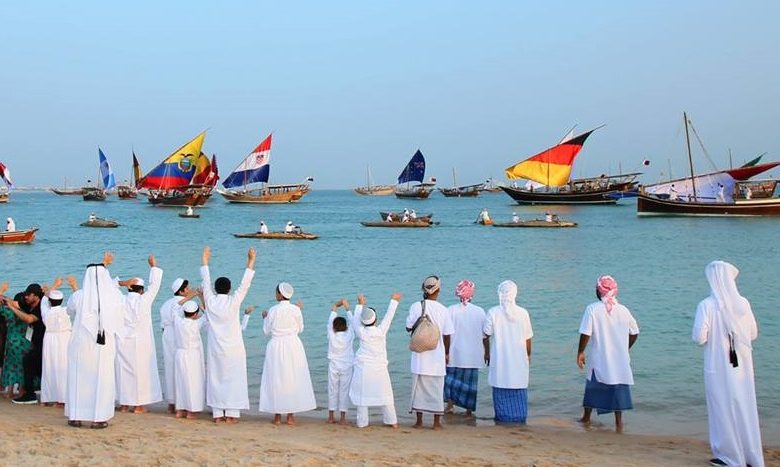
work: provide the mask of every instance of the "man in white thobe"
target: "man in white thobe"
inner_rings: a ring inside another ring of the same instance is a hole
[[[749,302],[739,294],[736,284],[736,278],[739,272],[735,266],[722,261],[713,261],[704,270],[711,289],[711,295],[698,304],[692,335],[693,341],[704,347],[704,376],[711,448],[715,458],[710,461],[711,465],[764,467],[764,462],[756,399],[752,351],[752,342],[757,338],[758,328]]]
[[[437,301],[441,284],[439,278],[435,276],[430,276],[423,281],[422,289],[425,300],[411,304],[406,322],[406,330],[412,333],[422,315],[424,303],[424,311],[431,321],[437,325],[440,332],[438,345],[435,349],[423,352],[411,352],[412,389],[411,400],[411,411],[416,412],[416,419],[415,428],[421,428],[423,424],[423,411],[434,415],[433,428],[437,430],[442,428],[441,423],[441,416],[444,411],[443,391],[446,372],[446,363],[449,356],[450,344],[450,336],[453,332],[453,327],[450,315],[446,307]]]
[[[240,321],[241,304],[248,292],[255,273],[254,268],[256,254],[253,247],[248,250],[246,268],[238,288],[231,294],[231,284],[229,278],[221,277],[216,280],[212,289],[209,267],[211,251],[207,246],[203,251],[200,272],[202,280],[202,289],[207,318],[209,322],[208,331],[207,366],[207,405],[212,408],[215,423],[238,423],[241,409],[250,409],[248,394],[246,356]]]
[[[206,385],[206,379],[205,361],[200,329],[206,324],[206,319],[198,315],[199,307],[195,301],[187,301],[182,306],[182,316],[176,316],[174,325],[176,340],[175,366],[176,402],[176,418],[197,419],[197,413],[203,411],[205,403]]]
[[[264,234],[268,234],[269,231],[267,226],[264,221],[261,221],[260,224],[259,233]]]
[[[192,292],[189,286],[189,282],[182,278],[176,278],[171,287],[174,296],[167,300],[160,308],[160,324],[162,328],[162,337],[164,372],[164,392],[165,400],[168,405],[168,413],[174,413],[176,400],[175,389],[175,354],[176,348],[174,328],[175,319],[182,314],[180,302],[186,297],[190,296]]]
[[[43,340],[42,357],[42,369],[40,401],[46,405],[55,404],[59,406],[65,406],[67,390],[67,369],[68,347],[71,335],[72,324],[66,308],[62,304],[64,297],[61,291],[57,289],[62,281],[58,278],[55,282],[53,287],[41,301],[41,316],[46,329]]]
[[[116,367],[118,400],[121,412],[131,409],[136,413],[146,413],[145,406],[162,400],[155,344],[152,323],[152,305],[160,289],[163,271],[157,267],[155,256],[149,256],[148,261],[150,269],[147,291],[141,278],[135,278],[134,284],[128,286],[130,291],[125,298],[126,308],[123,327],[117,337],[117,358]]]
[[[14,220],[10,217],[7,218],[7,223],[6,232],[15,232],[16,230],[16,228]]]
[[[68,312],[76,315],[68,351],[68,378],[67,399],[65,411],[70,426],[78,427],[88,420],[93,428],[105,428],[114,414],[115,390],[115,335],[121,326],[125,304],[121,293],[106,267],[113,262],[113,254],[106,252],[102,264],[89,265],[84,276],[83,289],[75,291],[68,301]]]

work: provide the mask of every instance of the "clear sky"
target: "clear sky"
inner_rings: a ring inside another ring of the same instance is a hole
[[[426,155],[429,174],[448,186],[455,166],[459,183],[478,183],[491,175],[502,178],[504,168],[557,142],[573,124],[581,130],[607,124],[589,139],[575,166],[575,176],[636,169],[644,158],[652,160],[645,182],[655,181],[671,162],[675,176],[687,173],[681,111],[687,110],[715,163],[725,168],[731,147],[736,165],[766,150],[768,159],[780,160],[778,77],[780,73],[780,1],[640,1],[465,2],[439,1],[200,2],[20,1],[0,5],[0,160],[9,165],[18,185],[78,184],[98,172],[97,146],[103,148],[120,180],[130,175],[131,150],[136,150],[145,171],[204,128],[208,128],[204,151],[217,154],[223,177],[269,132],[274,131],[271,183],[290,183],[314,175],[318,188],[347,188],[364,183],[368,164],[377,183],[392,183],[417,147]],[[696,164],[703,171],[711,168],[699,149]]]

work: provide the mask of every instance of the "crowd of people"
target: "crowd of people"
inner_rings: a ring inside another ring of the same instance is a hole
[[[147,406],[164,400],[176,418],[196,418],[208,405],[215,423],[238,424],[242,412],[250,409],[247,379],[247,358],[243,336],[255,307],[241,308],[254,276],[255,250],[248,249],[246,268],[237,289],[226,276],[212,281],[209,264],[212,250],[204,248],[201,258],[201,286],[195,289],[186,278],[176,278],[170,286],[171,296],[160,308],[164,380],[160,381],[152,320],[154,302],[163,284],[163,273],[153,255],[148,258],[149,278],[112,279],[108,269],[114,259],[111,253],[87,267],[80,287],[73,275],[65,280],[72,292],[66,302],[59,277],[49,286],[33,283],[12,298],[6,295],[8,284],[0,285],[0,353],[4,357],[0,383],[15,403],[63,406],[70,427],[106,428],[117,410],[144,413]],[[460,406],[470,418],[477,407],[479,369],[487,367],[496,422],[525,423],[527,419],[533,332],[530,314],[517,303],[517,285],[508,279],[497,286],[498,304],[486,310],[472,302],[476,284],[464,278],[454,288],[457,304],[447,307],[439,302],[442,283],[438,276],[429,276],[421,283],[422,298],[410,304],[404,327],[410,334],[410,368],[412,376],[410,411],[416,415],[415,427],[423,427],[425,413],[433,416],[432,428],[442,429],[442,416]],[[713,465],[764,466],[755,393],[751,346],[758,330],[749,302],[740,295],[736,286],[737,267],[716,260],[705,268],[712,294],[698,305],[692,339],[704,348],[704,377]],[[353,311],[345,298],[333,303],[327,323],[328,349],[328,422],[346,424],[350,407],[355,406],[356,427],[369,426],[369,407],[380,407],[384,425],[398,427],[393,386],[388,370],[387,336],[402,296],[393,292],[383,317],[359,294]],[[581,423],[590,424],[592,413],[614,413],[616,429],[622,429],[622,412],[632,409],[630,350],[637,340],[640,328],[628,308],[618,301],[618,284],[612,276],[600,276],[595,287],[597,300],[586,307],[582,317],[576,363],[586,371]],[[273,424],[296,425],[295,414],[317,408],[305,349],[299,336],[304,327],[303,302],[292,303],[295,289],[283,281],[275,287],[276,304],[262,313],[263,331],[268,338],[260,386],[259,411],[273,415]],[[207,339],[205,350],[200,335],[205,327]]]

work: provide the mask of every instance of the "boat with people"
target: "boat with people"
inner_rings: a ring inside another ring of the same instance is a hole
[[[120,225],[117,221],[110,219],[95,217],[90,216],[90,219],[81,223],[80,226],[84,227],[99,228],[116,228],[120,226]]]
[[[0,161],[0,176],[6,185],[0,189],[0,203],[8,203],[10,198],[10,192],[13,187],[13,183],[11,179],[10,172],[6,165]]]
[[[424,181],[425,177],[426,163],[423,155],[419,149],[414,154],[400,174],[398,178],[398,184],[395,189],[394,193],[398,198],[425,199],[431,195],[436,184],[436,180],[432,178],[427,182]],[[419,182],[412,186],[411,182]]]
[[[697,176],[694,169],[690,138],[690,131],[692,124],[685,112],[683,114],[686,138],[686,144],[690,170],[690,178],[673,180],[663,183],[643,187],[637,198],[637,216],[780,216],[780,197],[775,196],[778,180],[749,180],[754,176],[779,166],[780,162],[774,162],[759,164],[757,159],[736,169],[730,169]]]
[[[178,213],[178,216],[182,218],[196,218],[194,219],[201,218],[199,214],[193,211],[191,206],[188,206],[187,210]]]
[[[526,187],[508,186],[501,186],[502,190],[519,204],[615,204],[620,198],[631,196],[636,190],[638,183],[636,179],[641,173],[637,172],[617,175],[603,175],[588,178],[570,179],[573,163],[587,139],[597,128],[575,136],[572,130],[557,144],[506,169],[507,179],[527,179]],[[645,161],[645,165],[650,163]]]
[[[373,222],[369,221],[361,222],[361,225],[368,227],[403,228],[422,228],[431,227],[440,223],[434,222],[429,219],[417,219],[415,220],[402,221],[398,220]]]
[[[138,195],[138,190],[137,188],[139,180],[142,178],[140,164],[133,150],[132,157],[132,165],[133,179],[132,184],[125,182],[124,184],[117,186],[117,194],[119,199],[137,199]]]
[[[388,212],[380,211],[380,215],[381,219],[386,221],[389,215],[392,220],[402,221],[405,215],[411,219],[427,220],[430,221],[433,215],[432,213],[418,214],[415,213],[413,219],[411,213],[412,212]]]
[[[354,188],[353,191],[357,194],[367,196],[385,196],[393,194],[395,190],[395,185],[376,185],[372,183],[372,178],[370,168],[367,166],[366,181],[366,185],[364,186]]]
[[[291,240],[313,240],[319,238],[319,236],[311,233],[303,232],[288,232],[278,231],[276,232],[272,232],[262,233],[258,232],[244,233],[237,233],[232,235],[237,238],[245,238],[268,239]]]
[[[34,227],[26,230],[17,230],[9,232],[7,231],[0,232],[0,244],[28,244],[33,242],[39,229]]]
[[[506,227],[529,228],[564,228],[577,227],[578,225],[576,222],[559,219],[556,217],[551,220],[542,219],[524,220],[519,220],[515,222],[499,223],[495,221],[492,225],[495,227]]]
[[[82,188],[82,197],[84,201],[105,201],[108,195],[108,191],[116,186],[115,178],[110,165],[106,157],[101,148],[98,148],[99,156],[99,181],[93,186],[89,185]]]
[[[313,181],[313,177],[308,177],[301,183],[268,185],[270,173],[270,163],[272,140],[272,134],[269,134],[233,171],[221,184],[225,189],[217,192],[230,203],[273,204],[295,203],[301,200],[311,189],[310,185]]]
[[[477,197],[484,188],[485,184],[484,183],[458,186],[456,178],[456,171],[453,167],[453,186],[448,188],[437,188],[445,197]]]
[[[219,177],[215,155],[210,159],[202,150],[206,132],[204,131],[183,145],[163,160],[138,181],[137,189],[146,189],[148,201],[154,206],[167,207],[200,206],[206,203],[210,198]]]

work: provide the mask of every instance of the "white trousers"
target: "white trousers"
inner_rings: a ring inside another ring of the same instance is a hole
[[[240,410],[236,409],[226,409],[212,408],[213,418],[229,417],[236,418],[240,418]]]
[[[387,425],[393,425],[397,424],[397,417],[394,403],[389,405],[381,406],[383,415],[383,423]],[[356,422],[358,428],[368,427],[369,423],[369,419],[368,406],[356,406],[357,419]]]
[[[352,367],[345,369],[336,369],[334,364],[330,364],[328,375],[328,410],[335,411],[347,412],[349,407],[349,391],[352,378]]]

